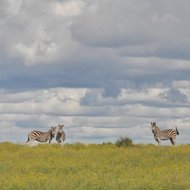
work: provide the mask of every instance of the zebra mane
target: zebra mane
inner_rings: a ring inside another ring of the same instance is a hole
[[[56,127],[52,127],[47,131],[50,133],[54,130],[56,129]]]
[[[53,130],[52,126],[48,131],[49,132],[51,132]]]

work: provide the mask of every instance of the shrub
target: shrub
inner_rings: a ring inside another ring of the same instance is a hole
[[[133,142],[132,139],[131,139],[127,137],[120,137],[115,143],[116,146],[121,147],[128,147],[133,146]]]
[[[109,141],[110,142],[103,142],[102,145],[113,145],[113,143]]]

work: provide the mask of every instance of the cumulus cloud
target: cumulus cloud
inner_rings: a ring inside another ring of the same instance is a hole
[[[82,1],[67,1],[62,3],[60,2],[56,2],[55,5],[55,14],[59,15],[57,16],[70,17],[79,15],[82,11],[83,5],[84,7],[84,2]]]
[[[3,29],[0,36],[1,43],[3,47],[6,51],[8,56],[18,57],[22,59],[25,64],[29,65],[39,63],[51,63],[56,60],[66,56],[70,54],[70,51],[74,48],[75,44],[71,39],[69,28],[73,16],[77,16],[81,12],[82,8],[82,2],[70,1],[66,1],[62,4],[57,1],[32,1],[34,2],[26,1],[8,1],[4,6],[4,13],[2,18],[1,27]]]
[[[83,13],[76,18],[72,26],[72,34],[75,39],[84,44],[97,47],[118,48],[123,49],[124,47],[126,56],[145,56],[149,57],[152,56],[170,58],[180,58],[189,59],[188,52],[184,50],[190,47],[187,38],[189,34],[182,32],[188,30],[188,26],[184,24],[188,22],[185,13],[188,14],[186,7],[190,2],[184,1],[184,7],[179,8],[179,2],[175,1],[172,2],[168,1],[162,1],[158,2],[146,0],[147,1],[134,1],[130,0],[125,2],[121,1],[117,2],[113,1],[96,1],[95,5],[96,9],[91,10],[91,3],[83,12]]]
[[[87,1],[83,0],[61,1],[10,1],[8,0],[1,3],[1,21],[0,23],[2,30],[0,34],[1,47],[6,50],[8,56],[15,56],[21,58],[25,64],[29,65],[38,63],[53,63],[66,57],[71,58],[74,53],[85,46],[91,48],[87,51],[96,51],[97,48],[108,48],[114,50],[116,55],[121,54],[126,56],[139,57],[156,57],[185,59],[189,59],[188,51],[185,51],[189,48],[188,33],[189,29],[187,24],[189,11],[187,9],[189,2],[184,0],[182,6],[177,0],[172,2],[168,1],[162,1],[158,2],[149,0],[139,1],[134,1],[130,0],[126,1]]]
[[[185,102],[183,103],[187,102],[187,96],[179,91],[179,90],[173,88],[171,89],[166,93],[160,94],[161,97],[167,99],[168,101],[175,102]]]
[[[142,90],[138,92],[138,97],[135,89],[123,89],[121,92],[119,97],[104,97],[102,89],[97,90],[85,89],[50,88],[52,89],[46,89],[31,91],[12,92],[5,90],[1,90],[0,97],[5,99],[0,101],[0,117],[1,121],[0,129],[3,137],[0,141],[4,141],[6,139],[11,141],[24,143],[28,132],[34,129],[46,131],[52,126],[55,126],[59,123],[64,123],[67,136],[67,142],[77,142],[75,141],[92,142],[114,141],[120,136],[129,136],[135,140],[135,142],[151,142],[151,135],[149,126],[150,121],[160,121],[159,124],[163,128],[173,127],[177,124],[183,126],[184,120],[186,126],[189,119],[189,108],[181,106],[177,104],[170,107],[165,99],[160,97],[161,92],[166,92],[166,89],[150,89],[147,91]],[[13,133],[8,133],[11,129]],[[93,98],[89,98],[90,94]]]
[[[132,137],[138,142],[152,142],[152,137],[148,126],[151,121],[157,121],[162,128],[172,127],[179,124],[180,130],[185,132],[180,139],[181,143],[187,141],[187,134],[189,123],[189,93],[190,79],[189,72],[190,68],[189,51],[189,23],[188,19],[189,11],[189,1],[185,0],[181,2],[165,0],[158,1],[144,0],[109,1],[105,0],[71,0],[55,1],[45,0],[25,0],[6,0],[0,2],[0,90],[0,118],[2,122],[0,128],[4,136],[0,141],[7,139],[19,139],[19,135],[24,139],[25,133],[35,128],[46,130],[52,125],[64,122],[66,126],[66,131],[69,141],[82,140],[89,142],[90,140],[101,142],[109,139],[113,140],[124,134]],[[10,128],[14,131],[15,135],[9,133]]]

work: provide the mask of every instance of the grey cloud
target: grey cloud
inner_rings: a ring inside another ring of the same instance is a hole
[[[90,90],[90,91],[86,93],[84,97],[81,99],[80,104],[83,105],[97,105],[98,103],[98,97],[101,96],[100,91],[96,90]]]
[[[189,12],[187,8],[189,6],[189,2],[185,0],[182,5],[177,1],[158,1],[160,2],[145,0],[147,1],[114,1],[108,2],[104,1],[93,3],[97,5],[96,11],[90,11],[88,6],[81,15],[76,18],[72,25],[72,34],[73,38],[86,45],[97,47],[118,48],[127,47],[125,54],[128,56],[153,56],[169,58],[176,58],[189,59],[189,54],[187,50],[189,48],[189,33],[188,16]]]
[[[0,22],[1,27],[0,38],[0,44],[1,49],[5,51],[7,57],[13,57],[20,58],[22,63],[29,65],[39,64],[46,63],[51,63],[58,60],[63,57],[69,55],[74,45],[70,37],[69,28],[69,24],[72,18],[69,17],[65,18],[56,15],[55,7],[56,3],[62,3],[58,1],[35,1],[29,2],[31,1],[22,1],[16,11],[10,10],[10,5],[5,7],[6,13],[2,18],[2,22]],[[13,10],[16,6],[15,2],[9,2],[12,3]]]
[[[166,93],[162,93],[161,92],[160,97],[165,99],[169,101],[169,102],[176,103],[174,102],[186,103],[188,98],[186,95],[182,93],[178,90],[173,88],[172,88]]]
[[[1,108],[0,119],[7,122],[6,126],[11,127],[14,123],[20,131],[25,128],[30,129],[40,127],[45,128],[52,124],[64,121],[68,127],[69,138],[86,138],[96,136],[96,128],[115,126],[118,130],[117,135],[113,134],[114,138],[122,132],[118,128],[130,129],[125,131],[133,135],[133,127],[144,126],[155,120],[165,123],[172,117],[176,122],[181,117],[181,125],[185,124],[182,120],[189,121],[189,112],[188,86],[183,87],[179,85],[179,89],[173,86],[173,82],[190,81],[189,42],[189,8],[190,2],[186,0],[179,1],[159,0],[129,0],[125,1],[89,0],[72,1],[77,3],[81,2],[82,8],[76,4],[77,9],[75,14],[72,5],[65,13],[63,5],[68,5],[71,1],[33,0],[35,1],[21,1],[11,7],[7,1],[0,1],[0,86]],[[47,95],[42,93],[31,93],[43,89],[47,89]],[[65,99],[66,89],[75,89],[71,91]],[[59,93],[56,88],[64,88],[63,93]],[[147,142],[147,137],[139,137],[143,142]],[[154,91],[150,93],[153,88],[159,89],[160,94]],[[86,93],[79,93],[81,88],[86,89]],[[71,98],[72,94],[77,95],[76,101]],[[54,10],[58,2],[59,11]],[[124,97],[123,88],[128,93]],[[88,131],[88,126],[93,131],[83,134]],[[29,91],[32,95],[23,93]],[[29,105],[30,110],[24,108]],[[83,132],[81,126],[86,127]],[[184,126],[188,128],[188,122]],[[107,134],[105,130],[103,137]],[[15,138],[19,138],[19,134]]]
[[[1,1],[0,4],[0,20],[4,20],[2,18],[7,14],[7,10],[8,2],[6,1]]]
[[[56,15],[55,10],[56,3],[69,3],[69,1],[38,1],[22,1],[16,11],[11,11],[8,3],[3,3],[3,13],[1,25],[2,30],[0,34],[1,48],[7,50],[7,57],[12,56],[21,58],[25,64],[29,64],[55,63],[61,60],[74,59],[75,51],[80,51],[80,49],[90,46],[96,55],[97,48],[106,48],[101,50],[105,53],[107,48],[111,49],[113,54],[119,56],[121,55],[138,57],[140,56],[149,57],[154,56],[168,58],[189,59],[189,33],[188,16],[189,12],[187,8],[189,4],[188,0],[183,0],[183,3],[176,1],[160,1],[158,2],[149,0],[139,1],[134,1],[130,0],[126,1],[89,1],[81,1],[85,5],[78,15],[65,17]],[[13,4],[12,6],[17,6]]]
[[[142,15],[148,17],[147,12],[143,6],[139,6],[131,1],[124,2],[119,0],[119,3],[114,1],[110,2],[102,1],[104,2],[96,1],[97,8],[96,11],[91,12],[88,7],[84,11],[80,16],[76,18],[72,26],[72,34],[74,38],[83,43],[88,45],[104,47],[119,47],[129,45],[134,45],[143,43],[147,41],[148,37],[146,29],[148,29],[146,22],[142,23],[141,21]],[[141,0],[140,5],[144,4]],[[91,1],[92,5],[94,3]],[[141,28],[141,31],[139,29]]]
[[[155,120],[160,120],[164,125],[171,117],[174,121],[180,118],[182,123],[185,118],[185,124],[188,125],[189,108],[179,107],[165,108],[161,108],[157,106],[152,107],[148,105],[148,102],[155,99],[155,103],[160,98],[154,94],[156,93],[150,89],[148,94],[144,91],[139,91],[139,97],[137,96],[137,92],[132,89],[128,90],[128,94],[122,94],[119,98],[101,97],[102,89],[100,91],[94,90],[91,92],[83,89],[79,94],[79,89],[72,89],[54,88],[52,89],[40,90],[36,92],[32,91],[32,90],[24,92],[10,94],[7,90],[5,94],[5,99],[9,100],[12,104],[4,104],[3,101],[0,105],[1,111],[0,115],[1,121],[6,121],[6,127],[11,129],[13,125],[17,127],[18,136],[13,133],[10,134],[3,130],[3,123],[1,123],[0,131],[1,129],[3,134],[5,134],[7,139],[10,140],[14,137],[14,141],[23,139],[22,143],[25,142],[27,134],[30,130],[36,129],[47,130],[52,125],[57,125],[57,123],[61,122],[65,123],[68,142],[76,141],[82,139],[83,141],[90,142],[89,138],[94,139],[94,141],[99,142],[105,141],[105,139],[116,139],[121,135],[130,134],[131,138],[138,138],[134,131],[135,130],[141,131],[141,133],[146,133],[146,129],[145,126],[148,126],[149,122]],[[140,136],[137,142],[146,142],[150,139],[146,136]],[[147,100],[147,105],[137,102],[137,100],[145,99]],[[85,97],[89,104],[80,104]],[[95,94],[95,99],[87,99],[94,94]],[[125,99],[129,104],[120,104]],[[0,138],[1,142],[5,138]],[[134,102],[130,105],[131,100]]]
[[[136,88],[140,89],[147,88],[153,86],[158,82],[162,83],[166,86],[171,86],[172,82],[176,77],[181,80],[185,79],[186,80],[190,79],[188,74],[189,70],[182,71],[178,70],[170,70],[170,67],[162,69],[163,66],[157,67],[151,66],[151,63],[147,65],[142,63],[136,64],[123,64],[118,62],[112,63],[104,58],[101,63],[96,63],[90,62],[90,57],[88,60],[82,59],[77,62],[71,62],[67,64],[63,63],[46,65],[38,65],[31,67],[24,66],[21,64],[13,63],[15,64],[0,65],[1,70],[0,83],[2,88],[26,89],[33,88],[42,88],[61,87],[84,88],[101,88],[105,90],[101,92],[104,96],[117,97],[120,93],[121,88]],[[92,56],[91,58],[92,60],[97,59]]]
[[[44,130],[49,129],[47,128],[51,126],[44,126],[43,123],[42,123],[38,120],[20,120],[16,122],[16,125],[23,129],[27,129],[28,131],[29,132],[34,129]]]

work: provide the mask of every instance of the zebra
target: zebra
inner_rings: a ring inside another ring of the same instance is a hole
[[[179,135],[179,131],[178,131],[177,127],[174,129],[169,129],[163,130],[161,131],[158,126],[157,127],[155,122],[151,122],[151,126],[152,132],[154,135],[155,140],[157,141],[159,145],[161,144],[161,140],[166,140],[170,139],[171,144],[174,146],[176,143],[176,135]]]
[[[62,124],[58,124],[58,130],[56,136],[56,140],[59,144],[60,143],[65,141],[65,132],[63,130],[64,125]]]
[[[55,136],[56,132],[56,127],[51,127],[51,129],[49,131],[45,132],[35,130],[30,132],[28,135],[28,139],[26,143],[31,142],[37,140],[35,141],[42,142],[46,142],[50,143],[53,137]]]

